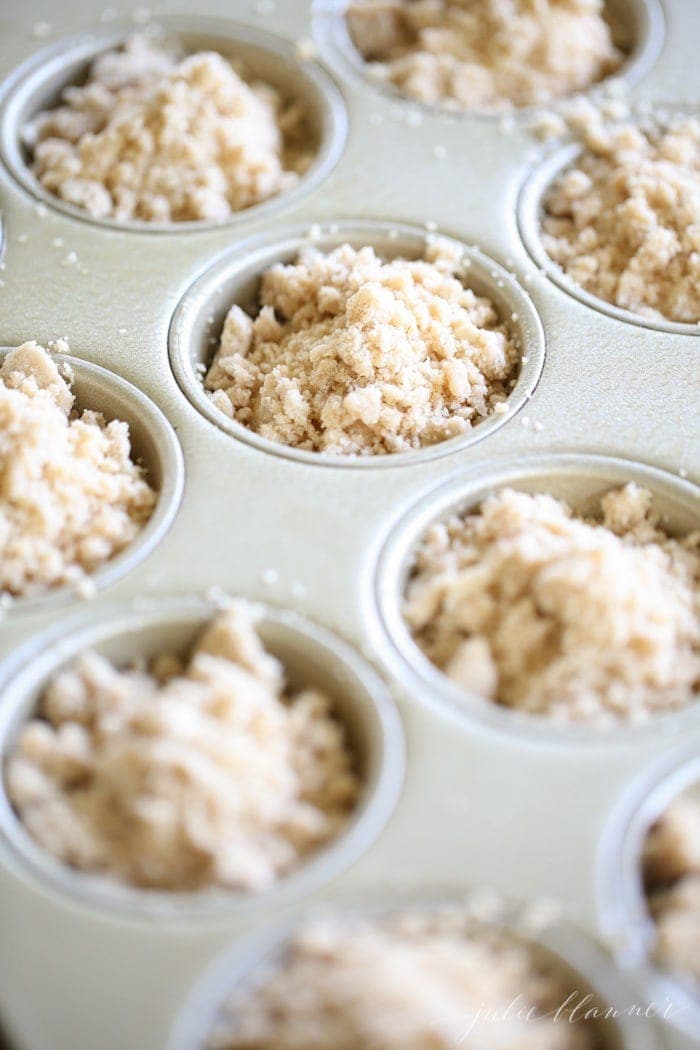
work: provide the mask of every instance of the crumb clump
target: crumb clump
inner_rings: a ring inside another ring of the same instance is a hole
[[[587,723],[598,726],[643,722],[694,703],[700,672],[700,621],[699,616],[700,536],[697,532],[679,540],[668,537],[655,523],[649,491],[630,483],[603,496],[601,521],[577,518],[566,503],[544,494],[533,495],[507,488],[487,498],[474,513],[455,515],[430,527],[419,545],[404,598],[404,617],[417,643],[430,660],[461,688],[513,709],[562,722]]]
[[[459,110],[503,110],[540,104],[587,88],[619,69],[624,56],[614,43],[602,0],[385,0],[351,0],[347,16],[350,35],[375,77],[392,83],[402,94],[423,103]]]
[[[354,1050],[361,1046],[378,1050],[483,1050],[487,1046],[496,1050],[590,1050],[599,1045],[596,1026],[588,1022],[556,1023],[552,1016],[574,989],[574,977],[533,943],[501,929],[471,922],[456,908],[345,923],[328,919],[309,923],[293,936],[279,965],[267,968],[252,989],[232,995],[206,1045],[208,1050]]]
[[[148,669],[119,670],[97,653],[87,653],[55,677],[44,693],[37,715],[22,728],[6,766],[7,793],[27,831],[50,853],[72,867],[140,887],[190,892],[209,887],[254,891],[268,889],[312,851],[339,834],[357,800],[360,787],[342,725],[333,715],[331,699],[315,688],[287,692],[282,665],[266,651],[256,631],[251,608],[236,601],[204,630],[185,664],[174,654],[161,654]]]
[[[582,288],[607,302],[651,319],[688,323],[700,323],[700,121],[696,118],[678,117],[659,127],[629,121],[617,124],[592,119],[580,130],[583,151],[576,163],[553,183],[543,200],[542,241],[550,257]]]
[[[382,261],[370,246],[357,250],[346,244],[326,254],[309,245],[292,264],[274,264],[262,277],[259,312],[253,319],[235,304],[227,315],[218,349],[204,381],[213,402],[225,414],[268,439],[302,449],[355,456],[397,453],[434,444],[464,433],[490,415],[507,398],[516,376],[521,353],[489,299],[477,296],[462,282],[461,248],[445,238],[433,238],[423,259]]]
[[[649,909],[656,927],[655,958],[665,968],[686,974],[700,982],[700,796],[696,788],[695,793],[688,792],[674,801],[651,829],[645,844],[642,861],[643,875]]]
[[[154,511],[156,495],[131,457],[128,423],[116,419],[107,423],[97,411],[75,412],[70,379],[64,379],[51,355],[33,340],[8,353],[0,363],[0,597],[7,599],[40,595],[55,587],[69,585],[81,590],[88,582],[86,576],[117,554],[137,537]]]
[[[217,52],[199,52],[182,58],[138,33],[127,39],[123,49],[108,52],[93,60],[85,85],[66,87],[59,107],[39,113],[25,127],[23,136],[31,154],[31,168],[43,186],[59,198],[86,211],[93,218],[163,223],[203,220],[218,222],[293,187],[313,159],[303,107],[282,98],[271,85],[245,79],[245,74]]]

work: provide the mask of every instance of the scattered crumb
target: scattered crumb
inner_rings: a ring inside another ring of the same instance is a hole
[[[219,610],[224,610],[229,608],[235,603],[235,599],[218,585],[212,585],[205,590],[205,599],[215,608]]]
[[[500,893],[491,887],[480,887],[469,894],[466,903],[467,912],[469,917],[481,923],[496,923],[502,918],[504,909],[504,899]]]
[[[311,61],[317,57],[318,51],[314,41],[311,37],[305,36],[300,38],[296,41],[295,48],[295,52],[298,58],[302,61]]]
[[[39,39],[47,37],[51,32],[52,27],[48,22],[40,21],[34,24],[32,28],[32,36]]]
[[[530,126],[531,132],[538,138],[544,141],[562,137],[568,132],[568,126],[565,117],[562,113],[549,110],[545,110],[532,119]]]
[[[553,1014],[574,993],[581,994],[580,979],[530,938],[476,920],[462,908],[454,907],[397,913],[372,919],[323,919],[305,923],[293,934],[282,955],[227,1000],[205,1045],[210,1050],[354,1050],[359,1046],[380,1050],[451,1050],[458,1047],[500,1050],[592,1050],[603,1045],[601,1026],[588,1019],[557,1024]]]
[[[689,975],[700,981],[700,798],[697,784],[693,792],[689,792],[674,801],[651,829],[646,841],[642,860],[643,874],[649,908],[656,927],[655,957],[662,967]]]
[[[93,62],[85,85],[66,88],[59,107],[41,113],[24,128],[23,138],[31,153],[31,167],[46,190],[95,217],[160,223],[201,220],[219,221],[293,187],[312,160],[311,137],[302,107],[281,97],[269,84],[249,81],[219,53],[201,52],[181,58],[149,41],[145,35],[133,34],[122,49],[105,53]]]
[[[520,917],[518,923],[518,930],[525,935],[538,936],[561,921],[564,911],[562,903],[558,900],[546,899],[540,899],[529,903]]]
[[[49,354],[35,342],[28,342],[6,355],[0,369],[0,595],[35,596],[62,585],[90,587],[85,577],[135,540],[153,512],[156,496],[131,458],[128,425],[116,419],[108,423],[95,411],[74,412],[74,395]]]
[[[93,580],[88,577],[84,577],[77,582],[74,588],[76,594],[83,599],[88,600],[96,596],[97,592],[97,587]]]
[[[639,124],[607,125],[589,114],[582,120],[581,133],[584,151],[574,165],[555,181],[545,196],[542,235],[544,248],[569,278],[597,297],[647,318],[693,323],[700,321],[700,120],[678,116],[663,126],[644,128]]]
[[[55,676],[42,696],[37,714],[21,730],[6,766],[7,794],[30,835],[51,854],[72,867],[136,886],[190,892],[216,886],[253,891],[266,890],[299,864],[303,857],[342,832],[361,789],[342,724],[333,716],[331,698],[313,687],[291,692],[286,689],[283,666],[262,646],[249,606],[239,601],[213,619],[198,639],[186,661],[166,650],[145,670],[116,668],[98,653],[86,653]]]
[[[368,64],[368,71],[378,80],[391,82],[401,93],[420,102],[456,110],[496,110],[535,105],[587,88],[618,70],[624,55],[615,47],[605,15],[603,0],[481,0],[477,3],[454,0],[434,2],[407,0],[350,0],[347,17],[351,37]]]
[[[29,239],[29,235],[26,233],[22,233],[17,236],[17,242],[21,244],[26,244]]]
[[[563,722],[585,722],[601,726],[644,721],[694,703],[700,666],[700,621],[699,617],[700,533],[677,541],[659,530],[648,491],[630,483],[603,496],[601,522],[576,517],[566,504],[549,496],[505,489],[487,498],[476,512],[453,516],[428,528],[416,552],[404,602],[404,618],[425,655],[460,687],[504,706]]]
[[[277,570],[270,568],[268,568],[261,573],[261,582],[267,586],[271,586],[277,583],[279,579],[279,574]]]
[[[230,308],[205,384],[214,404],[226,415],[271,440],[303,449],[349,455],[387,454],[423,447],[465,433],[502,406],[517,370],[520,354],[490,300],[478,297],[460,280],[462,248],[454,242],[436,238],[427,248],[424,260],[381,260],[370,246],[357,250],[346,244],[326,254],[308,245],[293,263],[274,265],[262,275],[259,312],[253,320],[237,304]]]

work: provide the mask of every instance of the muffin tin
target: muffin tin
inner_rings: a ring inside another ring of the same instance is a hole
[[[161,228],[94,222],[47,196],[28,172],[17,132],[23,121],[84,70],[90,57],[142,25],[149,12],[85,7],[76,1],[26,0],[0,35],[3,263],[0,343],[7,346],[68,336],[81,391],[134,425],[135,447],[158,481],[165,518],[97,579],[98,594],[87,602],[65,594],[17,604],[0,619],[0,707],[7,732],[46,674],[88,640],[126,657],[125,639],[143,651],[156,638],[176,644],[204,611],[212,586],[290,611],[301,657],[312,662],[323,637],[323,668],[342,677],[348,697],[362,702],[376,779],[356,830],[279,892],[244,901],[233,895],[208,908],[174,900],[123,906],[55,876],[20,850],[6,805],[0,849],[0,1015],[17,1045],[30,1050],[165,1050],[180,1010],[201,973],[231,940],[295,918],[302,907],[438,886],[491,887],[511,897],[560,900],[569,916],[594,935],[601,920],[595,869],[602,836],[618,797],[646,767],[678,742],[700,749],[700,718],[694,709],[644,729],[607,734],[551,731],[472,701],[457,703],[419,661],[396,620],[396,603],[410,530],[458,502],[463,505],[507,479],[529,487],[549,487],[583,503],[597,491],[628,477],[649,485],[672,530],[698,524],[698,434],[693,412],[699,343],[687,326],[634,324],[570,293],[536,265],[519,226],[518,201],[553,150],[532,137],[525,118],[444,113],[402,100],[369,80],[344,40],[340,5],[299,0],[206,0],[196,17],[171,0],[152,10],[153,20],[191,47],[214,46],[247,58],[250,68],[307,100],[321,148],[315,165],[294,190],[217,226],[193,223]],[[197,370],[234,294],[249,300],[264,265],[292,254],[302,239],[327,248],[344,240],[373,243],[387,253],[418,254],[423,232],[448,234],[467,246],[469,281],[494,299],[516,329],[526,358],[505,415],[482,424],[464,438],[420,452],[353,463],[270,444],[214,415],[196,383]],[[698,103],[700,7],[688,0],[619,0],[612,5],[630,30],[632,57],[622,74],[636,102],[653,107]],[[646,1002],[653,992],[632,966],[633,986],[613,980],[609,993]],[[648,1023],[653,1044],[681,1050],[683,1034]],[[402,736],[408,752],[402,790],[391,816],[401,779]],[[318,56],[303,60],[311,36]],[[244,941],[233,949],[244,966]]]

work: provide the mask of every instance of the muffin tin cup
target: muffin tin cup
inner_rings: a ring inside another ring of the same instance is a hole
[[[184,487],[184,463],[181,448],[173,429],[164,415],[147,396],[119,376],[98,365],[67,354],[52,353],[52,358],[62,373],[69,369],[73,376],[72,389],[75,396],[75,409],[80,413],[89,409],[101,413],[107,422],[117,419],[128,423],[132,459],[144,467],[144,477],[157,492],[157,501],[151,516],[139,534],[128,546],[84,578],[98,590],[108,587],[135,568],[155,550],[168,532],[179,510]],[[65,585],[50,589],[41,594],[15,598],[5,614],[13,617],[21,613],[49,611],[81,600],[75,587]],[[13,348],[0,348],[0,362]]]
[[[79,899],[86,907],[127,912],[133,917],[149,919],[215,918],[224,911],[264,909],[312,890],[346,866],[368,846],[389,817],[400,791],[403,769],[403,744],[399,718],[381,680],[348,644],[295,613],[253,603],[259,617],[258,630],[267,648],[284,663],[291,686],[318,685],[330,692],[357,751],[364,785],[362,798],[346,829],[339,838],[300,863],[299,868],[271,890],[257,894],[222,890],[180,894],[122,887],[103,878],[75,871],[50,856],[25,833],[4,792],[0,805],[0,825],[6,845],[28,873],[40,878],[55,891]],[[5,758],[20,727],[30,716],[44,688],[58,671],[86,650],[95,650],[121,666],[135,659],[149,659],[162,652],[185,652],[218,608],[203,599],[145,600],[130,607],[116,607],[98,620],[79,618],[32,641],[16,657],[10,672],[1,683],[3,700],[0,710],[0,750]]]
[[[543,243],[541,226],[544,198],[555,181],[575,164],[585,150],[577,143],[566,143],[552,148],[529,172],[520,190],[517,208],[518,229],[524,245],[534,262],[559,289],[583,304],[618,321],[648,329],[673,335],[700,336],[700,323],[675,322],[669,319],[649,317],[620,307],[589,292],[572,278],[547,252]],[[690,114],[688,107],[673,106],[658,107],[659,113]]]
[[[568,747],[593,746],[628,746],[654,737],[671,740],[688,727],[700,725],[700,704],[653,719],[644,725],[596,729],[587,725],[555,725],[543,716],[526,715],[460,689],[428,659],[413,639],[400,609],[414,551],[428,527],[454,513],[475,510],[487,496],[507,486],[529,492],[544,492],[567,501],[577,513],[588,515],[599,511],[599,498],[611,489],[633,480],[653,492],[653,505],[662,516],[662,524],[672,534],[684,535],[696,528],[700,511],[700,491],[685,481],[651,467],[610,457],[564,453],[525,457],[466,472],[428,493],[393,522],[379,555],[373,593],[377,629],[384,638],[379,654],[388,671],[413,693],[417,693],[427,703],[454,716],[495,732],[511,734],[525,742]]]
[[[201,369],[210,366],[227,311],[235,303],[248,310],[255,308],[261,274],[276,263],[292,262],[302,248],[312,246],[327,252],[347,242],[355,249],[370,245],[382,258],[422,258],[430,239],[442,234],[409,224],[337,219],[311,230],[308,225],[259,236],[239,244],[200,276],[182,298],[173,316],[169,337],[171,365],[181,389],[199,412],[222,430],[257,449],[306,464],[365,469],[395,467],[421,463],[471,448],[510,421],[532,396],[544,366],[545,342],[542,325],[530,298],[513,275],[476,248],[460,242],[466,266],[463,278],[465,286],[493,301],[501,320],[507,324],[525,358],[508,401],[508,413],[491,415],[461,436],[416,450],[384,455],[350,456],[307,451],[267,439],[222,413],[204,391]]]
[[[636,1002],[636,989],[614,966],[595,941],[574,924],[561,917],[553,918],[537,931],[528,928],[533,905],[495,899],[495,916],[483,920],[483,925],[505,930],[534,943],[573,976],[577,992],[592,992],[606,1005],[618,1010],[620,1014],[601,1045],[606,1050],[661,1050],[657,1029],[624,1012]],[[295,931],[304,925],[304,919],[297,919],[233,945],[214,962],[194,987],[175,1024],[167,1050],[204,1050],[206,1040],[229,996],[248,987],[254,989],[264,971],[278,963]],[[407,913],[424,913],[444,908],[478,908],[479,895],[454,888],[441,887],[414,892],[398,890],[380,899],[379,894],[306,915],[305,920],[327,919],[351,923],[360,919],[380,919]]]
[[[618,964],[649,1000],[672,1004],[667,1021],[693,1040],[700,1029],[700,998],[697,987],[693,991],[692,982],[659,967],[651,956],[655,936],[653,921],[648,911],[642,881],[641,866],[644,843],[650,828],[676,798],[693,785],[700,787],[700,749],[685,746],[656,762],[625,790],[611,814],[600,844],[597,867],[600,926]]]
[[[111,25],[61,41],[36,53],[6,80],[0,92],[0,155],[18,183],[37,200],[72,217],[111,229],[153,233],[194,232],[261,219],[282,208],[288,207],[316,188],[333,170],[344,148],[347,131],[347,117],[341,94],[331,76],[315,62],[301,60],[290,43],[269,33],[224,19],[167,15],[156,23],[165,39],[177,39],[187,52],[213,50],[244,63],[247,76],[270,83],[284,95],[305,105],[311,130],[317,141],[317,155],[296,186],[237,213],[222,223],[200,220],[169,223],[96,218],[45,189],[31,169],[21,135],[22,127],[40,111],[57,105],[63,88],[84,81],[90,62],[104,52],[119,47],[140,26],[133,24]]]
[[[501,121],[506,116],[524,123],[541,113],[543,109],[554,108],[571,96],[563,96],[549,103],[494,111],[465,110],[438,103],[425,103],[404,94],[392,83],[373,76],[367,63],[353,41],[346,22],[345,13],[349,5],[348,0],[312,0],[317,34],[329,58],[341,63],[347,72],[366,87],[400,104],[431,115],[457,120]],[[619,81],[631,88],[645,77],[653,67],[662,49],[665,32],[665,15],[660,0],[607,0],[617,37],[616,41],[627,53],[620,70],[576,94],[586,93],[594,97],[605,93],[611,80]]]
[[[256,628],[266,648],[283,663],[290,687],[316,686],[328,691],[356,752],[363,786],[360,800],[343,833],[300,862],[297,868],[268,891],[256,893],[220,889],[181,893],[133,888],[104,877],[73,870],[38,845],[24,829],[6,794],[4,783],[0,795],[0,835],[9,854],[28,876],[41,881],[47,890],[72,898],[83,907],[145,921],[182,921],[215,920],[223,915],[255,913],[291,902],[329,881],[365,851],[388,820],[401,790],[404,760],[403,739],[399,717],[381,679],[351,647],[331,633],[291,611],[254,603]],[[87,650],[98,652],[120,666],[168,652],[186,653],[218,608],[203,598],[145,600],[130,607],[117,606],[98,619],[83,616],[28,643],[0,684],[0,755],[5,761],[21,726],[30,718],[43,691],[57,672]]]

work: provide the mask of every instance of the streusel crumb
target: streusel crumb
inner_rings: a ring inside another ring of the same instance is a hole
[[[262,645],[250,606],[236,601],[209,624],[195,644],[185,664],[176,654],[165,652],[147,669],[118,669],[97,653],[87,653],[56,676],[44,692],[37,715],[22,728],[5,768],[8,795],[27,831],[50,853],[72,867],[139,887],[189,892],[209,887],[256,891],[267,889],[299,864],[306,855],[342,832],[361,790],[344,728],[334,715],[330,697],[312,687],[290,692],[285,686],[283,666]]]
[[[469,921],[456,908],[349,922],[326,920],[308,924],[294,935],[278,965],[268,967],[252,987],[234,994],[226,1005],[216,1030],[205,1045],[211,1050],[355,1050],[363,1046],[375,1050],[499,1050],[592,1050],[600,1045],[597,1025],[591,1022],[557,1023],[553,1015],[575,990],[573,975],[535,944],[503,930]]]
[[[590,293],[614,305],[652,319],[694,324],[700,321],[700,120],[681,116],[660,127],[645,127],[629,122],[617,125],[594,119],[586,121],[580,130],[583,152],[575,164],[553,183],[543,201],[542,240],[547,251],[571,279]]]
[[[624,56],[614,43],[603,0],[352,0],[348,9],[348,26],[353,42],[368,63],[371,74],[394,85],[403,94],[420,102],[462,110],[497,110],[541,104],[586,88],[618,70]]]
[[[697,532],[683,539],[670,538],[655,523],[650,492],[631,483],[602,497],[600,521],[578,518],[566,503],[544,494],[533,495],[507,488],[487,498],[475,512],[453,516],[430,527],[419,545],[405,595],[404,616],[417,642],[428,658],[461,688],[507,707],[561,721],[585,722],[597,725],[640,722],[694,703],[700,671],[700,622],[699,618],[700,536]]]
[[[293,187],[312,159],[305,113],[298,103],[283,98],[271,85],[248,79],[246,72],[216,52],[201,52],[181,57],[136,33],[128,39],[122,49],[105,53],[93,61],[84,85],[65,88],[59,107],[39,113],[25,128],[23,137],[31,153],[31,167],[43,186],[62,200],[85,210],[93,217],[160,223],[205,220],[217,222]]]
[[[346,244],[326,254],[309,245],[291,265],[276,264],[262,275],[259,313],[253,319],[238,305],[232,306],[225,321],[220,344],[204,382],[214,404],[229,417],[269,439],[302,449],[357,456],[393,453],[420,448],[463,434],[484,420],[507,398],[517,373],[521,353],[490,299],[478,296],[463,283],[460,246],[442,237],[428,245],[424,259],[380,259],[370,246],[357,250]]]
[[[655,923],[657,937],[654,951],[658,962],[665,968],[686,973],[700,982],[700,797],[696,786],[695,792],[689,792],[675,800],[662,815],[652,828],[646,840],[643,857],[643,873],[649,908]]]
[[[35,342],[28,342],[6,355],[0,365],[0,596],[19,597],[40,595],[57,586],[72,585],[79,590],[86,586],[86,576],[128,546],[139,535],[155,508],[156,495],[131,455],[128,423],[116,419],[107,423],[98,411],[75,412],[71,381],[63,378],[50,354]]]

